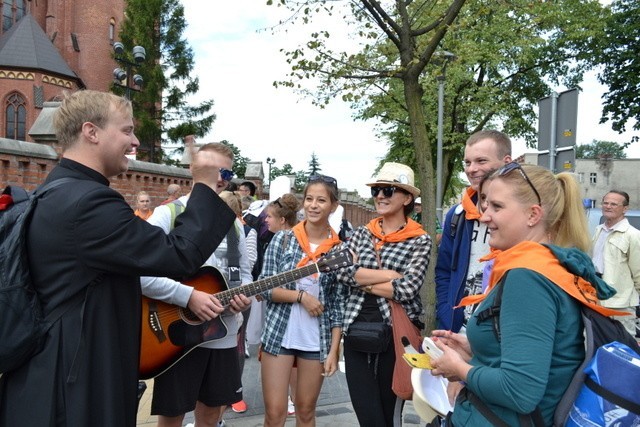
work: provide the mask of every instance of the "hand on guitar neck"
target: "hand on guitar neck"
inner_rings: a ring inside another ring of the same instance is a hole
[[[188,307],[191,312],[197,316],[200,320],[207,321],[214,319],[224,312],[225,306],[212,294],[194,289],[188,301]],[[232,299],[229,302],[229,307],[232,312],[237,313],[246,310],[251,304],[251,300],[244,295],[240,294],[241,295],[234,295]]]

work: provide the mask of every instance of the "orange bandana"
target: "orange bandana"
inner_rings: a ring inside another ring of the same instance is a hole
[[[484,300],[490,290],[497,284],[507,271],[517,268],[525,268],[539,273],[561,288],[572,297],[581,303],[606,316],[623,315],[624,313],[599,306],[595,288],[588,282],[581,277],[575,275],[566,270],[549,248],[535,242],[525,241],[505,251],[496,254],[487,292],[481,295],[474,295],[463,298],[458,307],[476,304]]]
[[[381,223],[382,217],[377,217],[370,221],[366,226],[367,228],[378,240],[375,245],[376,251],[379,251],[384,244],[388,242],[401,242],[411,238],[420,236],[426,234],[426,231],[415,221],[411,219],[408,219],[406,225],[400,229],[388,234],[384,234],[382,230]]]
[[[461,204],[465,212],[465,219],[469,220],[480,219],[481,215],[478,210],[477,205],[472,201],[472,197],[478,192],[469,186],[463,195]]]
[[[318,246],[314,252],[311,252],[311,248],[305,228],[306,220],[304,220],[293,227],[292,230],[299,244],[306,255],[305,257],[298,262],[297,267],[301,267],[307,265],[310,261],[314,262],[321,256],[326,253],[328,253],[331,248],[341,243],[340,239],[337,237],[337,233],[330,227],[331,232],[330,237],[322,241]]]

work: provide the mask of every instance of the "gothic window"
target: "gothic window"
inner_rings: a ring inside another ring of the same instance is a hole
[[[8,30],[18,21],[25,15],[25,4],[24,0],[2,0],[2,34]]]
[[[5,137],[11,139],[26,141],[26,103],[23,97],[16,93],[8,95],[5,106],[6,110],[5,122],[6,128]]]

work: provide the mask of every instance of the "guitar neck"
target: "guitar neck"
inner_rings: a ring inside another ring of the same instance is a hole
[[[282,273],[244,285],[217,293],[214,296],[221,302],[223,306],[228,306],[231,299],[236,295],[244,295],[248,297],[254,296],[269,290],[311,275],[320,271],[316,262],[309,265],[298,268],[294,270]]]

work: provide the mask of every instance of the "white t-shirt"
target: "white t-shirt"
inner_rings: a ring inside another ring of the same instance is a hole
[[[490,235],[486,224],[482,223],[474,219],[474,223],[470,248],[469,267],[468,265],[467,277],[465,285],[464,296],[482,294],[482,281],[484,264],[478,260],[490,252],[490,248],[488,243]],[[464,323],[465,325],[475,309],[475,305],[465,306],[465,318]]]
[[[282,341],[281,346],[285,348],[316,352],[320,350],[320,337],[319,322],[318,318],[310,315],[302,304],[293,303],[290,316]],[[298,280],[296,286],[296,290],[303,290],[308,294],[319,299],[319,287],[320,285],[319,276],[316,274]],[[318,245],[310,243],[311,251],[315,251]],[[304,294],[303,298],[307,297]]]

